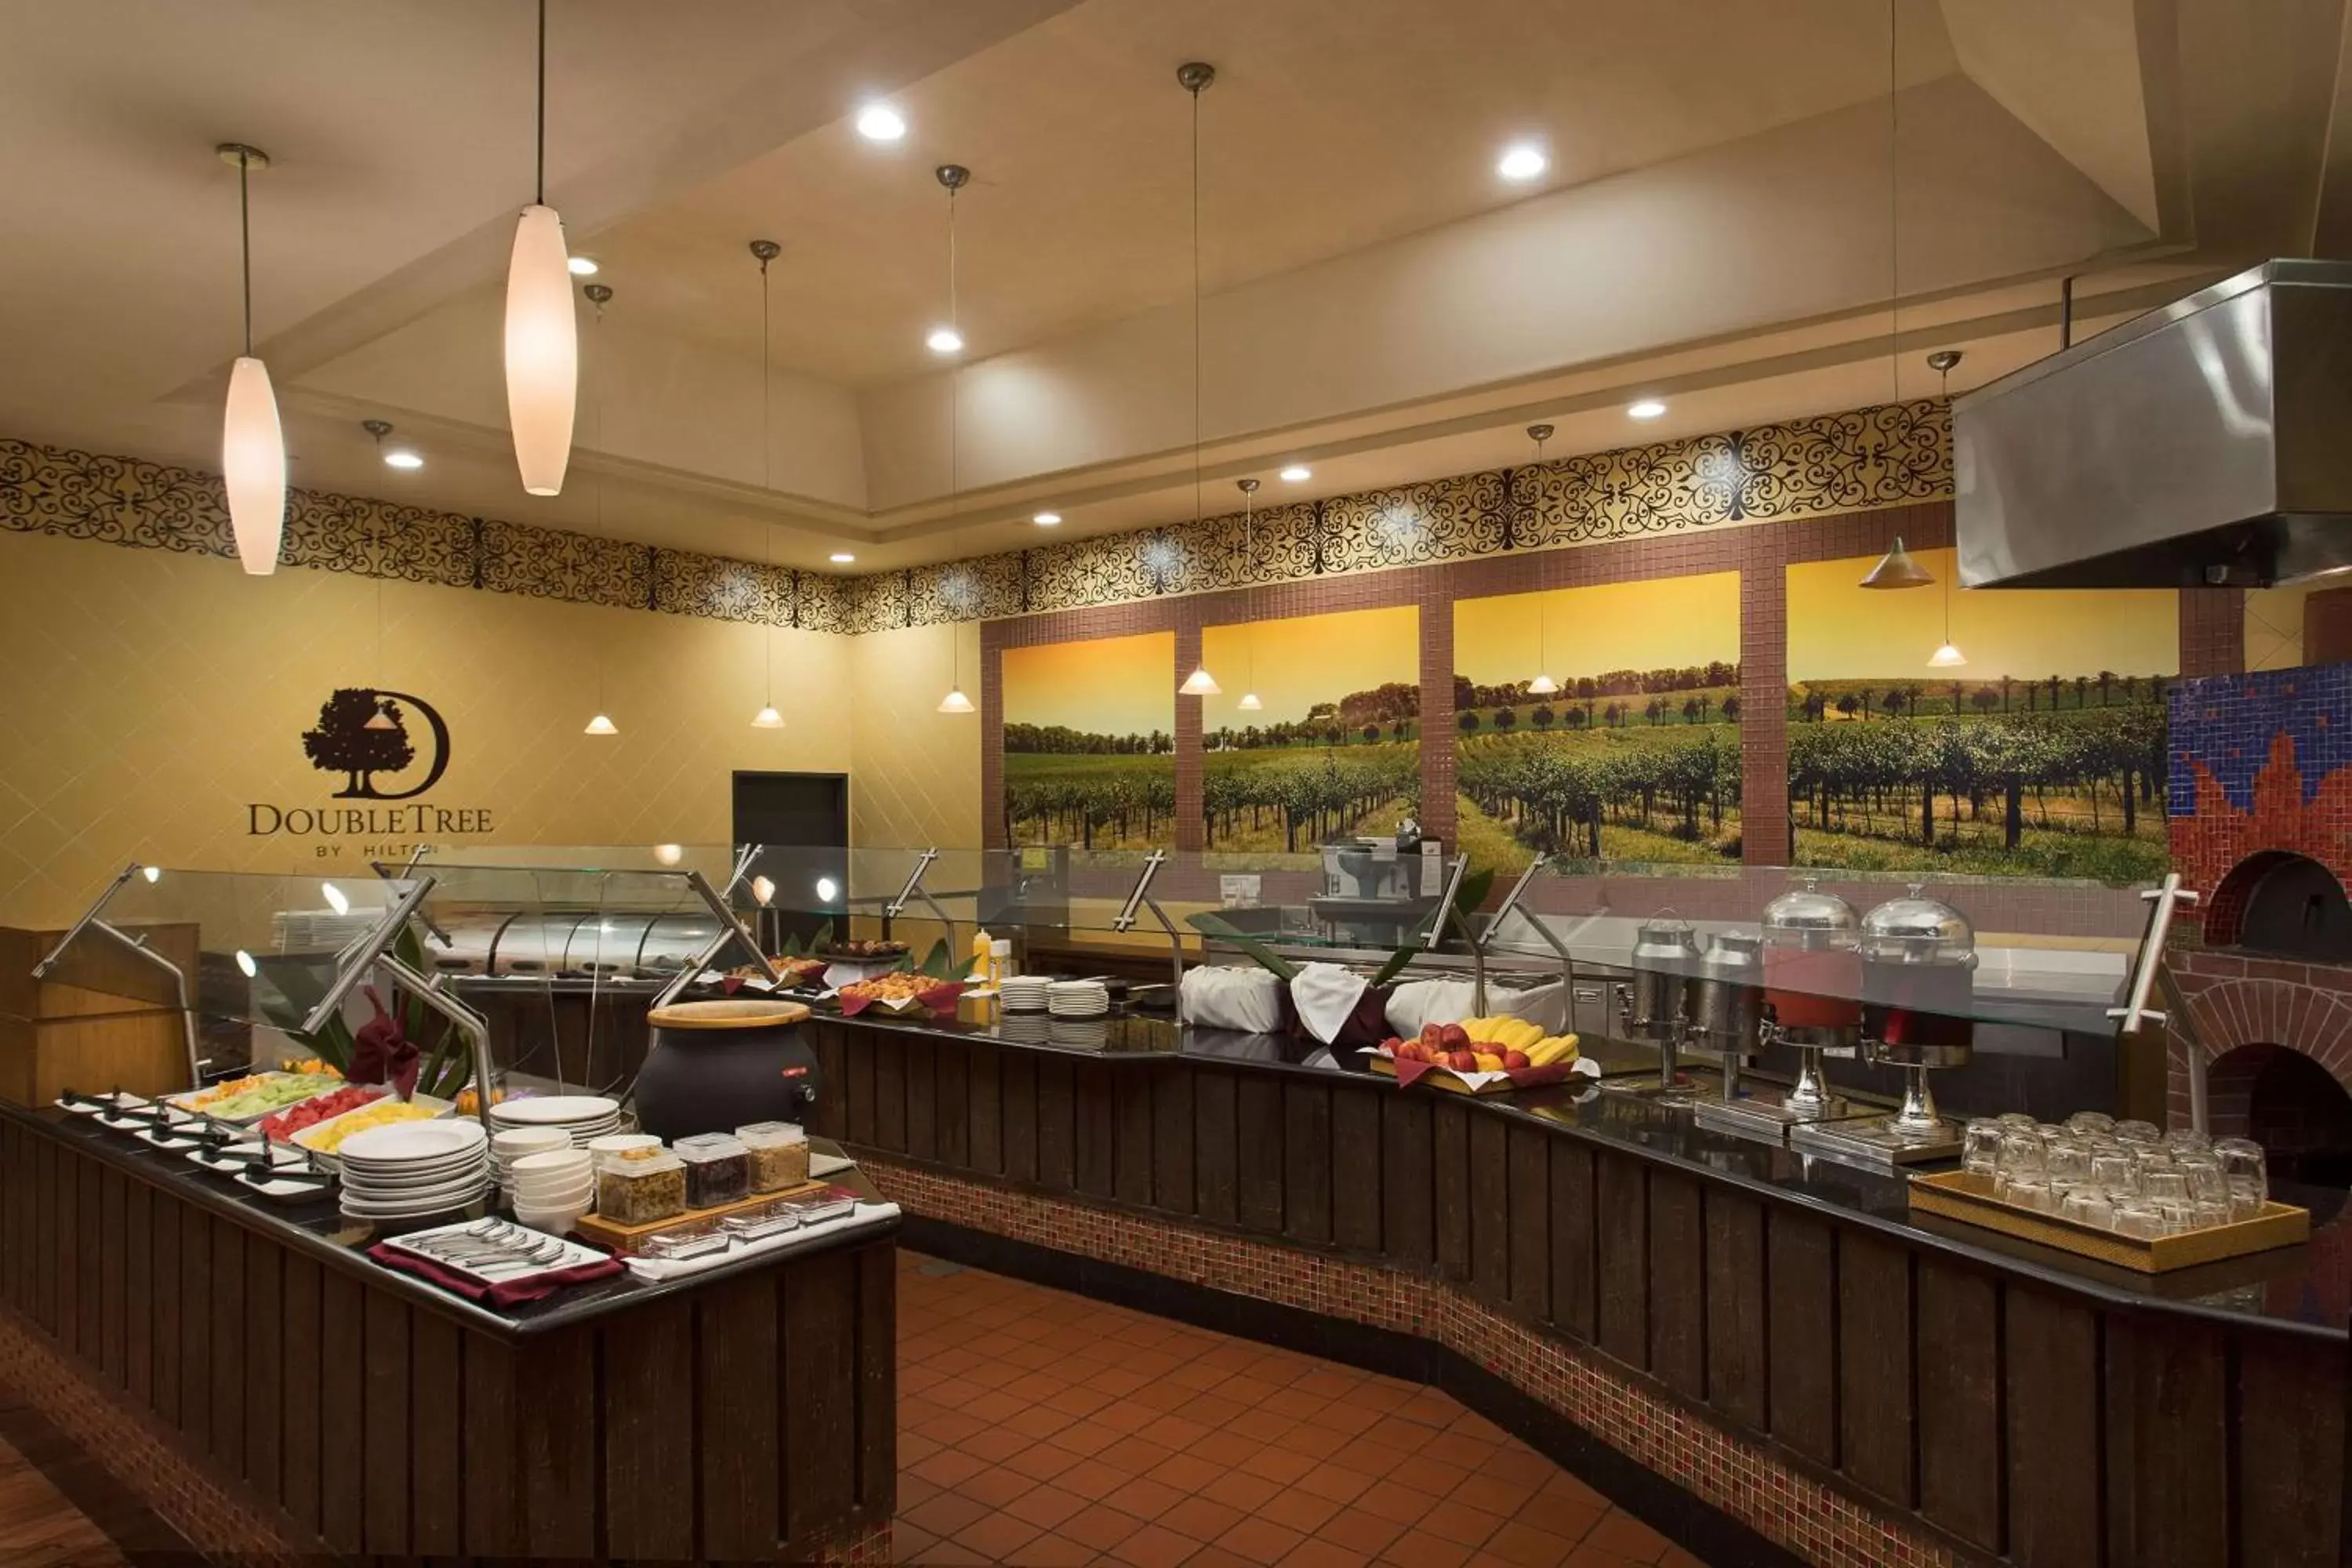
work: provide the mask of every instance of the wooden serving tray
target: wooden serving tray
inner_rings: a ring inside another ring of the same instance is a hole
[[[2270,1202],[2255,1218],[2177,1235],[2147,1238],[2128,1237],[2009,1203],[1993,1196],[1992,1178],[1977,1173],[1956,1171],[1911,1176],[1907,1194],[1911,1208],[1981,1226],[2114,1266],[2153,1275],[2304,1242],[2310,1235],[2310,1215],[2307,1209]]]
[[[1448,1068],[1433,1067],[1414,1081],[1413,1088],[1426,1086],[1444,1092],[1465,1096],[1491,1095],[1513,1092],[1520,1087],[1507,1079],[1477,1087],[1467,1084]],[[1368,1053],[1374,1073],[1393,1079],[1398,1076],[1394,1061],[1375,1052]]]
[[[768,1193],[757,1194],[733,1204],[698,1210],[690,1209],[665,1219],[625,1226],[594,1215],[585,1215],[575,1224],[572,1231],[583,1238],[622,1256],[638,1256],[651,1237],[683,1229],[697,1228],[715,1223],[731,1215],[770,1205],[781,1200],[797,1198],[821,1193],[833,1184],[829,1180],[814,1180]]]

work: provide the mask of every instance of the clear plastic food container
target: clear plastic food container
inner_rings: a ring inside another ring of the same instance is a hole
[[[668,1233],[649,1238],[645,1247],[645,1257],[666,1259],[685,1259],[723,1253],[732,1245],[729,1231],[714,1227]]]
[[[614,1152],[602,1156],[598,1165],[597,1212],[602,1218],[621,1226],[641,1225],[673,1217],[687,1207],[688,1180],[685,1163],[676,1153],[656,1147]]]
[[[740,1201],[751,1194],[750,1156],[744,1142],[732,1134],[710,1133],[678,1139],[673,1152],[685,1165],[687,1206],[691,1209],[706,1209]]]
[[[823,1196],[795,1201],[789,1200],[782,1205],[796,1213],[802,1226],[814,1226],[845,1216],[854,1210],[858,1200],[853,1195],[836,1197]]]
[[[721,1223],[723,1230],[748,1242],[797,1229],[801,1223],[801,1216],[788,1206],[778,1205],[727,1216]]]
[[[751,1193],[775,1192],[804,1184],[809,1180],[810,1152],[804,1131],[796,1124],[771,1121],[740,1127],[734,1135],[744,1145],[750,1159],[749,1186]]]

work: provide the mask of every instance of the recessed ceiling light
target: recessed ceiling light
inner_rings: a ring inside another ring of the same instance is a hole
[[[600,271],[599,264],[592,258],[579,255],[573,255],[568,258],[567,265],[569,272],[575,276],[586,277],[596,275]]]
[[[926,342],[930,351],[940,355],[951,355],[959,353],[964,348],[964,341],[959,331],[951,326],[941,326],[933,329],[927,336]]]
[[[870,141],[885,142],[897,142],[905,136],[908,127],[904,117],[887,104],[876,103],[865,107],[856,117],[856,127],[860,135]]]
[[[1527,182],[1540,176],[1549,168],[1549,158],[1541,149],[1532,144],[1521,143],[1507,148],[1499,158],[1496,168],[1501,177],[1515,182]]]
[[[1049,510],[1037,512],[1033,519],[1034,523],[1042,527],[1052,527],[1059,525],[1063,520],[1059,513]]]
[[[421,468],[425,463],[424,458],[415,451],[404,448],[395,448],[385,451],[383,459],[386,466],[400,469],[410,470]]]
[[[1652,419],[1662,416],[1666,410],[1666,405],[1662,401],[1655,399],[1642,399],[1629,405],[1626,411],[1629,416],[1637,419]]]
[[[830,554],[829,559],[834,563],[845,564],[854,563],[856,558],[854,553],[844,552],[837,552]]]
[[[1278,478],[1286,482],[1297,483],[1304,482],[1311,478],[1312,470],[1305,465],[1294,464],[1286,467],[1279,470]]]

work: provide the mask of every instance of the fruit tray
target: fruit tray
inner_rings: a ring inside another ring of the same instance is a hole
[[[2010,1203],[1994,1195],[1991,1178],[1968,1170],[1911,1176],[1908,1191],[1909,1207],[2063,1250],[2088,1258],[2143,1273],[2157,1274],[2306,1241],[2310,1233],[2310,1212],[2305,1209],[2270,1201],[2251,1219],[2155,1237],[2135,1237]]]

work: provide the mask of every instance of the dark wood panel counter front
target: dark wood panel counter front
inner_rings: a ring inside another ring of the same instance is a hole
[[[79,1405],[51,1418],[181,1473],[176,1498],[149,1500],[207,1553],[223,1543],[175,1505],[194,1494],[215,1500],[198,1513],[258,1521],[245,1547],[300,1555],[765,1561],[843,1557],[888,1523],[896,1497],[896,1222],[846,1232],[839,1240],[656,1287],[622,1275],[506,1311],[479,1307],[364,1258],[341,1228],[332,1201],[278,1209],[163,1152],[64,1113],[0,1106],[0,1363],[30,1403],[40,1388]]]
[[[1356,1071],[1306,1066],[1295,1042],[1114,1018],[1106,1052],[1065,1051],[1003,1026],[874,1019],[813,1023],[828,1095],[816,1129],[870,1158],[887,1190],[896,1165],[932,1191],[992,1191],[1072,1214],[1066,1246],[1082,1246],[1088,1212],[1399,1271],[1443,1286],[1784,1465],[1878,1518],[1899,1521],[1961,1561],[2193,1568],[2336,1563],[2344,1499],[2347,1226],[2326,1199],[2309,1246],[2152,1280],[1908,1215],[1904,1181],[1705,1131],[1682,1114],[1590,1086],[1468,1100]],[[973,1232],[996,1223],[984,1201],[948,1217]]]

